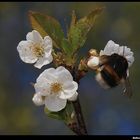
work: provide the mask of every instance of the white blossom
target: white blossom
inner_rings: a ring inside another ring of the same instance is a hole
[[[126,46],[120,46],[120,45],[115,43],[111,40],[109,41],[108,42],[105,47],[104,50],[101,50],[99,56],[90,56],[90,57],[87,63],[88,67],[90,67],[92,69],[96,69],[99,64],[100,59],[99,58],[100,56],[105,55],[109,55],[109,56],[115,53],[116,54],[117,54],[124,57],[127,61],[128,63],[128,67],[129,67],[133,64],[134,60],[133,51],[132,53],[131,49]],[[127,76],[129,76],[129,69],[127,69]]]
[[[26,36],[26,40],[22,41],[20,41],[17,47],[17,49],[19,53],[19,55],[22,61],[26,63],[35,63],[34,66],[40,69],[43,66],[48,64],[52,62],[53,58],[51,53],[52,51],[52,39],[48,36],[44,36],[46,37],[42,38],[39,32],[35,30],[32,30],[34,31],[28,33]]]
[[[111,40],[109,41],[108,42],[105,47],[103,51],[102,49],[100,52],[100,56],[103,55],[111,55],[115,53],[122,56],[127,60],[129,68],[133,63],[134,61],[133,51],[132,53],[131,49],[126,46],[120,46],[120,45],[115,43]]]
[[[77,94],[78,85],[74,80],[73,82],[73,78],[70,72],[62,66],[57,67],[59,68],[50,68],[43,71],[39,76],[34,86],[35,88],[36,93],[34,95],[32,101],[37,105],[45,105],[45,106],[48,110],[56,112],[61,110],[66,107],[67,100],[74,101],[77,99],[78,93]]]

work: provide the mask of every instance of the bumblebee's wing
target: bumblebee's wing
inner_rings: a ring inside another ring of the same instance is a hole
[[[127,77],[124,82],[124,89],[123,94],[130,98],[132,97],[132,89],[129,79],[129,77]]]

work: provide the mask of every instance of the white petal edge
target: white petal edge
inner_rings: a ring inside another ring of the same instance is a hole
[[[59,94],[59,98],[62,99],[69,99],[73,97],[76,91],[74,92],[69,92],[69,94],[63,91],[62,90]]]
[[[38,82],[42,82],[42,80],[46,80],[46,82],[50,84],[56,82],[57,81],[57,77],[55,75],[55,68],[49,68],[45,70],[39,75],[39,76],[36,81]]]
[[[124,56],[124,46],[120,46],[119,49],[119,50],[118,54],[122,56]]]
[[[26,41],[20,41],[17,47],[17,51],[19,52],[19,55],[22,61],[26,63],[35,63],[37,61],[37,57],[34,55],[33,54],[30,48],[30,44],[31,46],[30,42]]]
[[[47,56],[51,55],[52,51],[52,47],[53,43],[52,45],[52,39],[48,36],[46,36],[43,41],[44,43],[43,42],[43,46],[45,53],[45,57],[49,57]]]
[[[133,53],[130,49],[131,48],[127,48],[126,46],[121,46],[119,49],[119,53],[118,54],[122,56],[127,59],[127,60],[129,67],[133,64],[134,60]]]
[[[52,47],[52,40],[50,36],[46,36],[45,35],[44,40],[47,45],[51,45]]]
[[[77,91],[67,94],[63,93],[65,92],[61,92],[61,94],[59,96],[60,99],[66,99],[70,101],[75,101],[77,99],[77,95],[78,95]]]
[[[126,58],[128,62],[129,67],[133,64],[134,60],[134,57],[132,56],[126,56]]]
[[[67,100],[71,101],[76,101],[78,96],[78,92],[75,92],[75,95],[74,93],[72,97]]]
[[[111,40],[109,41],[108,41],[104,49],[104,54],[107,55],[111,55],[114,51],[114,47],[118,44],[113,43],[115,42]]]
[[[72,83],[73,79],[73,78],[71,74],[65,67],[61,66],[59,66],[56,70],[56,74],[55,74],[58,78],[58,82],[63,83],[67,81],[71,81]]]
[[[40,69],[45,65],[50,64],[53,60],[53,58],[51,54],[50,56],[46,57],[39,57],[37,61],[34,65],[36,68]]]
[[[113,50],[114,51],[110,54],[115,54],[113,53],[118,54],[119,50],[119,44],[115,44]]]
[[[115,53],[118,54],[119,50],[119,44],[116,44],[114,41],[110,40],[109,40],[106,45],[103,51],[102,49],[100,52],[100,56],[103,55],[111,55]]]
[[[63,83],[62,88],[65,94],[69,94],[74,92],[78,89],[78,85],[77,82],[73,81],[72,82],[70,81],[65,81],[67,82]]]
[[[26,35],[26,39],[31,41],[35,43],[39,43],[43,42],[43,39],[38,31],[34,30],[31,32],[30,32]]]
[[[127,48],[127,46],[123,46],[125,47],[124,50],[124,55],[125,57],[131,55],[133,55],[133,53],[130,48]]]
[[[49,36],[45,36],[43,42],[44,40],[44,47],[45,51],[49,52],[52,48],[53,42],[52,44],[52,40]]]
[[[100,56],[104,55],[104,51],[102,49],[99,54]]]

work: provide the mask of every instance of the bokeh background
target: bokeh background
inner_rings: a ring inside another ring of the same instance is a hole
[[[28,11],[31,10],[45,13],[56,18],[60,22],[65,34],[70,22],[71,11],[75,10],[79,18],[85,16],[93,9],[100,6],[104,6],[106,7],[103,13],[98,17],[94,26],[88,35],[88,38],[81,52],[81,55],[85,55],[91,47],[98,50],[103,49],[108,40],[112,40],[119,44],[129,46],[134,53],[135,61],[133,65],[130,69],[130,79],[133,91],[133,98],[130,100],[122,95],[122,87],[118,87],[110,90],[103,90],[94,79],[94,74],[90,73],[81,80],[79,88],[79,95],[84,116],[89,134],[92,135],[136,135],[140,134],[140,91],[140,48],[140,19],[139,15],[140,11],[140,2],[60,2],[0,2],[0,135],[5,134],[7,135],[12,134],[23,135],[27,134],[50,135],[74,135],[61,121],[55,120],[47,117],[43,110],[43,106],[37,108],[32,101],[32,97],[35,91],[34,90],[30,83],[35,81],[39,74],[49,66],[42,67],[44,68],[40,70],[33,67],[33,65],[27,64],[20,60],[17,50],[17,46],[20,41],[25,39],[27,33],[32,30],[28,16]]]

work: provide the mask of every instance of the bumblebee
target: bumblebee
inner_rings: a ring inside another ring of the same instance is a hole
[[[97,50],[90,50],[90,56],[94,59],[94,63],[99,64],[97,65],[91,65],[93,66],[92,69],[93,69],[97,72],[96,77],[96,79],[101,86],[106,89],[115,87],[119,85],[120,84],[122,84],[124,88],[123,94],[127,95],[130,98],[132,95],[132,91],[131,86],[129,81],[128,70],[128,63],[127,59],[123,56],[119,55],[116,53],[114,53],[110,55],[103,55],[99,56],[96,51]]]

